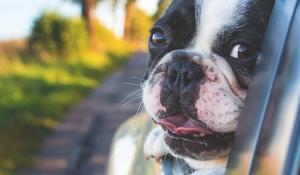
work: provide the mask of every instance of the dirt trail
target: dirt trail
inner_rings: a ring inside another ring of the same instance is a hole
[[[143,53],[137,53],[132,55],[127,63],[117,72],[104,81],[101,85],[90,94],[89,97],[76,106],[72,110],[63,122],[56,127],[51,135],[46,138],[44,145],[37,158],[37,164],[33,171],[20,174],[33,175],[104,175],[110,148],[110,144],[114,133],[117,127],[124,121],[135,114],[141,99],[132,101],[122,108],[118,103],[132,92],[140,89],[140,87],[132,84],[139,84],[141,80],[132,77],[137,77],[141,78],[145,72],[147,63],[147,55]]]

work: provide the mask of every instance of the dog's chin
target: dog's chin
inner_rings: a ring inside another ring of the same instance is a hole
[[[194,160],[205,161],[214,160],[228,155],[229,152],[233,141],[233,137],[234,133],[225,133],[224,136],[226,138],[221,138],[223,134],[216,134],[209,136],[205,138],[192,138],[188,138],[176,135],[167,131],[164,138],[165,142],[167,146],[175,157],[185,158],[189,158]]]
[[[156,121],[162,127],[165,132],[164,139],[166,145],[174,156],[176,157],[193,159],[194,160],[205,161],[214,160],[228,155],[229,152],[234,139],[235,132],[220,133],[207,128],[204,123],[183,117],[174,116],[164,119]]]

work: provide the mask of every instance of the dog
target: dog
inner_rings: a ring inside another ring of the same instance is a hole
[[[153,26],[149,40],[149,51],[150,55],[149,68],[142,85],[143,93],[143,100],[146,111],[157,125],[151,132],[144,143],[144,152],[147,157],[153,157],[158,160],[168,154],[183,160],[192,168],[196,170],[195,174],[224,174],[228,155],[231,149],[240,114],[243,107],[249,85],[255,66],[258,54],[273,6],[273,0],[173,0],[163,15],[156,22]]]

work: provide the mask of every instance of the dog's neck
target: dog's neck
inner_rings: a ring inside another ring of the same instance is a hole
[[[221,158],[209,161],[200,161],[187,158],[184,159],[188,165],[195,169],[197,171],[192,174],[194,175],[203,175],[201,174],[209,175],[213,175],[224,174],[228,158],[229,157],[224,157],[222,158]]]
[[[199,161],[188,159],[183,159],[183,160],[179,158],[180,159],[175,159],[173,162],[173,173],[177,175],[184,175],[188,174],[193,175],[224,175],[226,170],[226,168],[227,158],[218,159],[209,161]]]
[[[225,173],[225,168],[219,168],[215,169],[204,169],[198,170],[191,174],[192,175],[224,175]]]
[[[192,168],[197,169],[209,169],[225,167],[227,163],[228,157],[223,157],[225,158],[221,158],[209,161],[203,161],[195,160],[188,158],[183,159],[187,162],[188,166],[189,164]]]

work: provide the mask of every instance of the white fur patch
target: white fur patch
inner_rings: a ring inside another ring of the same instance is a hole
[[[229,65],[223,58],[214,55],[209,59],[211,62],[208,61],[208,59],[204,59],[201,63],[206,65],[207,67],[206,73],[207,77],[214,77],[212,78],[208,78],[205,83],[198,85],[200,86],[199,97],[195,105],[195,106],[198,111],[198,119],[202,121],[208,125],[212,129],[218,132],[228,132],[235,131],[238,123],[238,118],[244,103],[243,102],[246,96],[246,92],[240,88]]]
[[[208,169],[221,168],[225,168],[225,167],[227,163],[227,158],[223,158],[215,160],[207,161],[202,161],[194,160],[189,158],[185,158],[185,161],[192,167],[198,169]]]
[[[208,127],[218,132],[230,132],[236,129],[238,123],[238,119],[243,103],[241,100],[234,95],[227,84],[213,82],[207,81],[206,84],[200,85],[200,89],[199,96],[202,98],[199,98],[195,105],[198,111],[198,119],[202,121],[208,125]]]
[[[157,118],[156,114],[160,111],[166,111],[166,108],[162,106],[161,102],[160,101],[161,88],[159,84],[160,84],[159,82],[155,84],[153,88],[151,89],[147,81],[144,86],[143,93],[143,102],[146,110],[150,115],[153,118]]]
[[[144,155],[147,157],[153,157],[157,160],[158,160],[167,154],[168,152],[164,144],[164,131],[159,127],[155,127],[157,128],[153,129],[147,137],[147,138],[144,144]]]
[[[198,170],[192,174],[190,175],[224,175],[226,170],[225,168],[215,168],[213,169],[206,170],[204,169],[205,170],[202,169]]]
[[[193,49],[194,49],[204,55],[209,55],[211,51],[211,47],[215,38],[222,28],[236,24],[238,20],[244,18],[239,12],[243,11],[247,4],[248,0],[196,0],[196,18],[199,21],[196,21],[197,29],[196,35],[193,44],[194,44]]]

